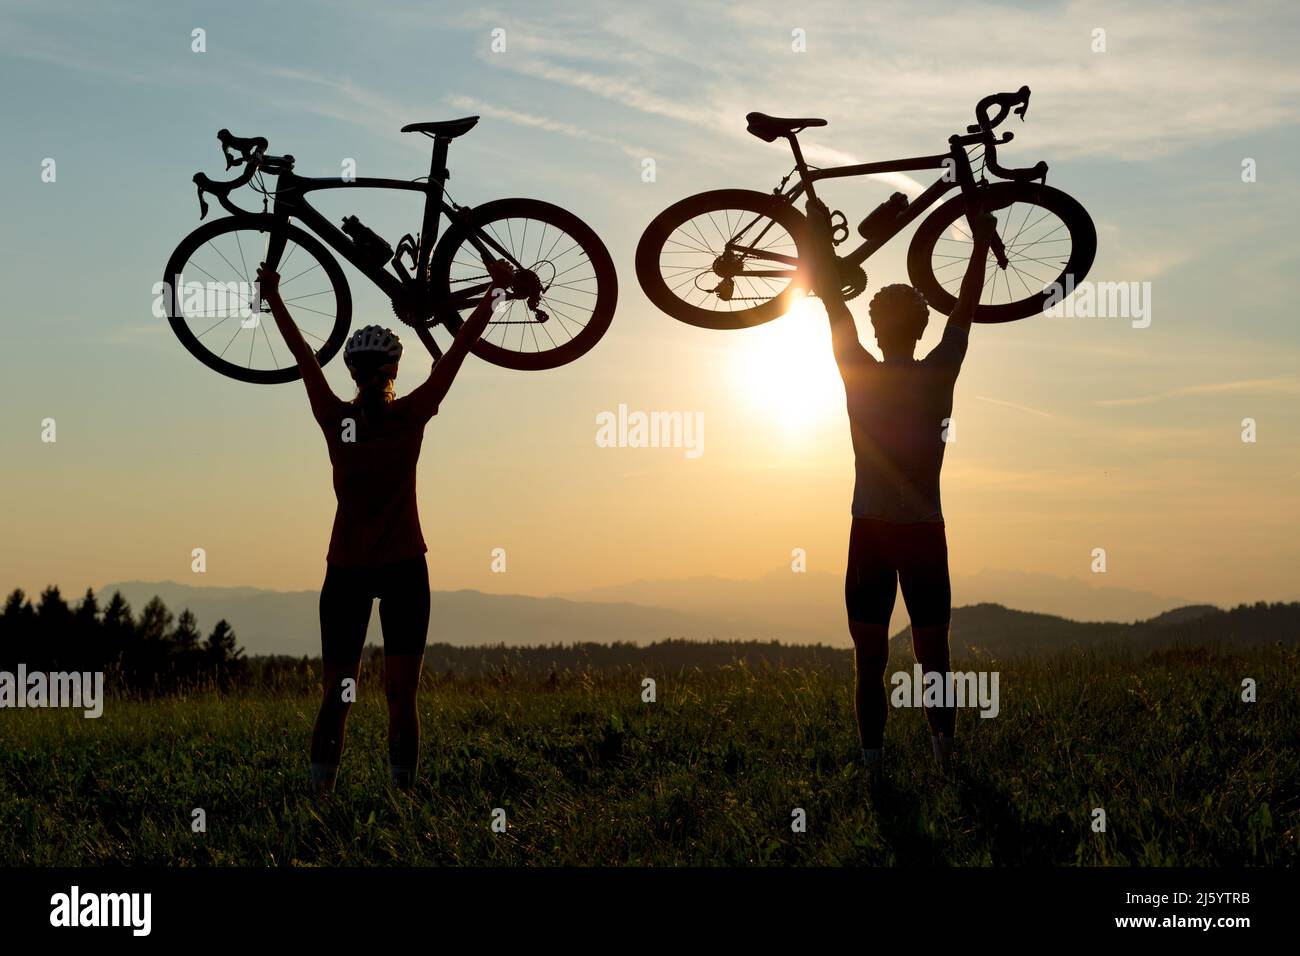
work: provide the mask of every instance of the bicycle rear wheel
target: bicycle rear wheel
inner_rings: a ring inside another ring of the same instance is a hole
[[[300,378],[299,369],[280,335],[265,303],[254,313],[256,270],[263,260],[274,221],[270,215],[219,218],[198,227],[181,241],[168,260],[164,275],[164,304],[171,328],[187,350],[209,368],[240,381],[261,384],[285,383]],[[302,229],[289,224],[285,249],[278,264],[281,294],[301,332],[323,366],[338,352],[346,339],[352,308],[349,286],[339,264],[324,245]]]
[[[972,321],[984,323],[999,323],[1021,319],[1041,312],[1053,297],[1063,298],[1084,280],[1095,259],[1097,241],[1095,227],[1084,207],[1066,193],[1044,184],[1029,182],[1001,182],[987,187],[985,209],[997,214],[998,228],[1008,262],[1004,270],[991,253],[986,264],[986,282]],[[919,227],[908,249],[909,278],[931,307],[947,315],[952,311],[973,246],[966,214],[966,198],[957,195],[937,208]]]
[[[555,205],[538,200],[513,198],[492,201],[470,209],[464,218],[455,220],[436,245],[430,268],[436,304],[454,298],[464,304],[455,316],[439,316],[454,332],[479,299],[465,297],[481,287],[485,293],[489,282],[484,257],[472,240],[490,237],[518,264],[513,290],[531,290],[531,296],[511,297],[493,313],[486,330],[471,349],[473,354],[498,366],[522,370],[550,369],[572,361],[589,351],[610,327],[617,299],[617,277],[611,257],[596,233],[575,215]]]
[[[773,195],[749,190],[727,189],[702,193],[679,201],[659,214],[645,229],[636,251],[636,272],[644,293],[657,307],[675,319],[706,329],[737,329],[751,327],[781,316],[792,306],[795,290],[804,284],[799,271],[799,245],[803,238],[806,219],[788,202]]]

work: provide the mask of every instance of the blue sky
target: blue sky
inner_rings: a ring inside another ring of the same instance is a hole
[[[266,137],[310,174],[335,175],[349,157],[362,175],[413,177],[427,173],[428,140],[397,131],[403,123],[480,113],[484,121],[451,149],[452,194],[463,203],[521,194],[571,207],[605,238],[621,274],[620,308],[605,342],[575,365],[533,376],[470,363],[427,443],[420,483],[436,584],[549,594],[643,577],[754,576],[784,563],[793,546],[809,547],[834,571],[846,530],[852,459],[830,353],[794,368],[746,362],[795,320],[729,336],[677,325],[645,302],[629,266],[638,235],[653,214],[684,195],[724,185],[769,189],[788,168],[788,155],[745,134],[745,112],[826,116],[831,125],[803,137],[816,162],[862,161],[941,151],[985,93],[1031,86],[1033,105],[1001,159],[1018,167],[1048,159],[1050,178],[1091,210],[1101,238],[1095,280],[1151,282],[1154,319],[1146,330],[1115,320],[1032,320],[979,330],[957,397],[967,426],[944,475],[957,571],[992,566],[1086,577],[1089,546],[1104,542],[1119,553],[1113,584],[1222,601],[1295,596],[1297,521],[1297,211],[1298,15],[1293,4],[1007,4],[829,3],[493,4],[7,3],[0,7],[1,175],[0,274],[9,293],[0,369],[6,401],[0,436],[7,453],[0,580],[32,589],[53,581],[72,588],[129,578],[185,580],[190,548],[201,542],[217,555],[207,583],[307,588],[320,577],[331,502],[322,445],[298,386],[260,388],[224,380],[196,364],[149,313],[150,291],[175,243],[198,223],[192,173],[222,174],[216,129]],[[594,415],[620,405],[705,412],[710,450],[698,463],[642,450],[594,448]],[[406,200],[336,194],[321,206],[334,216],[354,213],[392,240],[419,224]],[[825,396],[818,415],[777,430],[770,396],[795,388]],[[857,180],[827,195],[855,221],[895,188],[890,182]],[[873,287],[906,277],[900,240],[867,264]],[[508,541],[521,556],[506,579],[487,573],[487,550]],[[386,319],[388,307],[350,274],[359,318]],[[1261,441],[1243,451],[1239,421],[1258,418]],[[44,416],[60,422],[55,448],[36,441]],[[423,373],[417,357],[397,384],[404,391]],[[1257,161],[1258,182],[1241,182],[1244,158]],[[207,53],[191,52],[193,29],[206,30]],[[45,158],[57,161],[57,182],[39,180]],[[337,362],[326,373],[341,394],[347,382]],[[790,50],[794,29],[806,30],[807,52]],[[491,52],[492,30],[505,29],[506,51]],[[643,159],[655,159],[656,181],[641,182]],[[1105,29],[1106,52],[1093,52],[1095,29]]]

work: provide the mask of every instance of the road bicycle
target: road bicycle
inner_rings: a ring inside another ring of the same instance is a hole
[[[471,130],[478,116],[442,122],[414,123],[401,128],[433,138],[430,174],[414,180],[304,177],[294,173],[295,157],[267,155],[268,141],[264,137],[239,138],[224,129],[217,133],[228,168],[245,167],[235,180],[218,182],[196,173],[201,219],[208,213],[205,194],[212,194],[231,215],[201,225],[180,242],[166,264],[163,286],[166,314],[182,345],[209,368],[246,383],[283,383],[300,377],[287,348],[261,318],[270,312],[256,292],[256,269],[262,261],[281,274],[280,292],[322,365],[331,359],[345,342],[351,321],[352,295],[337,256],[349,262],[387,296],[398,320],[412,327],[437,358],[441,354],[429,330],[441,324],[454,334],[491,286],[486,264],[503,258],[515,273],[487,328],[471,351],[489,362],[512,369],[541,370],[569,363],[591,349],[609,327],[617,298],[617,278],[610,255],[594,231],[573,213],[539,200],[509,197],[473,206],[456,204],[446,194],[448,148],[451,140]],[[311,206],[306,196],[313,191],[338,188],[404,190],[425,195],[421,231],[400,238],[396,247],[351,215],[338,227]],[[230,192],[249,184],[263,196],[261,213],[244,210],[231,201]],[[230,290],[238,308],[225,295],[212,297],[210,290]],[[442,216],[449,224],[439,239]]]
[[[718,330],[751,327],[785,314],[798,292],[810,289],[811,276],[805,265],[807,220],[794,204],[801,195],[816,202],[815,184],[828,179],[936,168],[945,170],[939,179],[913,199],[898,191],[870,212],[858,226],[862,243],[838,259],[845,299],[856,297],[868,286],[863,262],[955,187],[960,193],[939,205],[919,226],[908,249],[907,266],[911,283],[935,310],[950,313],[973,245],[968,213],[977,208],[996,214],[999,224],[974,322],[996,323],[1020,319],[1041,312],[1053,295],[1064,296],[1085,279],[1096,254],[1096,228],[1083,206],[1064,192],[1046,185],[1047,163],[1019,170],[998,165],[996,147],[1013,139],[1011,131],[997,137],[993,131],[1013,111],[1023,122],[1031,94],[1027,86],[1017,91],[986,96],[976,105],[977,124],[950,138],[948,153],[823,169],[807,164],[796,136],[807,128],[827,125],[823,118],[778,118],[755,112],[747,114],[747,131],[768,143],[785,137],[793,151],[795,166],[770,193],[740,189],[714,190],[683,199],[662,212],[645,229],[636,251],[636,272],[644,293],[660,310],[685,323]],[[850,236],[846,214],[836,209],[831,216],[836,247]],[[988,182],[986,172],[1001,178],[1006,182]]]

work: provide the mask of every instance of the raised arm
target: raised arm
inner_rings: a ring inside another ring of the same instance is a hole
[[[280,333],[296,362],[306,389],[314,416],[320,421],[324,413],[338,400],[328,385],[315,354],[303,337],[288,311],[279,291],[279,274],[266,269],[264,262],[258,271],[259,295],[268,304]]]
[[[991,213],[983,212],[977,214],[972,221],[973,249],[961,285],[957,301],[948,318],[947,326],[963,329],[968,332],[985,283],[986,262],[992,238],[996,234],[997,220]]]
[[[408,396],[407,400],[416,413],[426,419],[436,413],[441,402],[446,395],[472,345],[480,338],[494,310],[512,279],[513,270],[503,261],[487,267],[492,279],[490,288],[458,331],[446,353],[436,357],[427,379]]]
[[[848,370],[866,363],[874,363],[875,359],[861,344],[852,315],[842,296],[842,284],[833,242],[828,210],[820,201],[810,200],[806,206],[809,229],[809,242],[812,261],[812,282],[814,290],[823,303],[831,326],[833,350],[842,375]]]

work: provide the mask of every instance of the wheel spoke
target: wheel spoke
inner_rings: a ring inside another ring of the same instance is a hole
[[[1000,222],[999,237],[1007,264],[1003,268],[992,255],[988,259],[980,301],[982,306],[1002,308],[1035,301],[1055,282],[1070,260],[1073,243],[1068,224],[1055,209],[1032,202],[1016,200],[998,210]],[[935,280],[952,295],[956,294],[973,248],[973,239],[963,225],[965,213],[957,212],[956,217],[939,231],[930,254],[930,270]],[[1039,275],[1034,266],[1042,267],[1052,277],[1046,280]],[[1025,207],[1023,214],[1017,207],[1022,201]],[[1050,251],[1063,243],[1063,250]]]
[[[177,272],[204,279],[190,285],[189,295],[183,286],[172,291],[175,304],[173,319],[187,347],[206,363],[224,373],[251,381],[283,380],[257,377],[297,371],[293,360],[277,346],[267,324],[268,311],[247,312],[252,301],[252,257],[265,233],[251,226],[234,225],[197,240]],[[279,271],[288,276],[280,282],[282,289],[297,280],[301,290],[283,299],[293,312],[302,335],[314,343],[313,348],[327,360],[333,353],[328,344],[339,321],[339,293],[334,276],[315,252],[307,252],[310,263],[297,256],[297,267],[290,273],[286,268],[302,244],[291,239],[279,264]],[[320,269],[325,287],[309,288],[303,277]],[[236,322],[228,336],[219,329],[233,318]],[[249,337],[246,351],[239,337],[247,331]],[[233,306],[229,292],[238,289]],[[214,257],[221,264],[214,267],[210,264]]]
[[[542,354],[566,347],[584,332],[601,299],[596,267],[580,239],[552,222],[530,216],[504,216],[481,223],[477,228],[497,241],[522,268],[535,274],[541,287],[536,307],[549,318],[542,322],[524,300],[512,299],[490,321],[481,341],[504,351],[522,354]],[[468,238],[451,254],[447,279],[452,289],[488,279],[483,261]],[[463,314],[476,305],[473,301],[459,307]],[[590,301],[575,300],[574,295],[586,296]],[[510,329],[519,326],[517,335]]]

